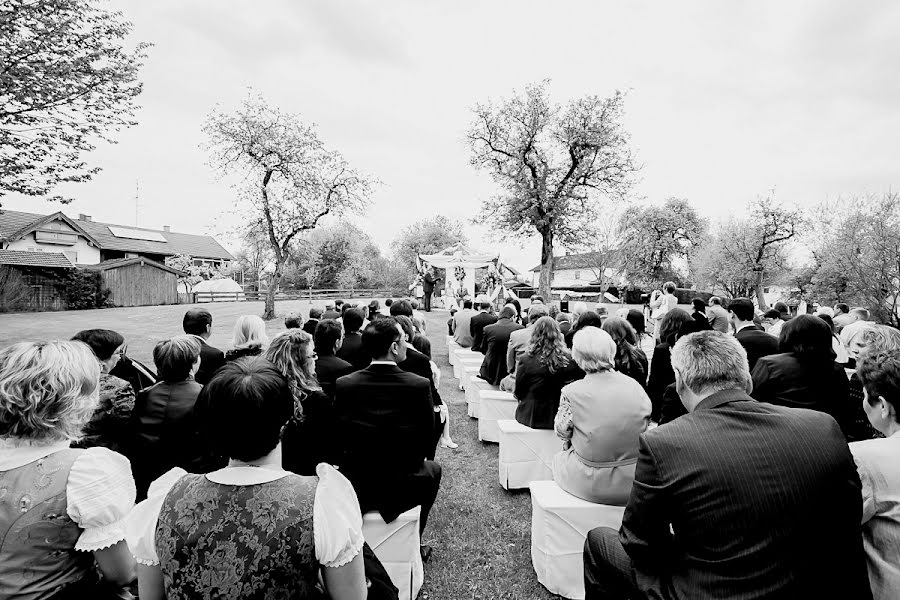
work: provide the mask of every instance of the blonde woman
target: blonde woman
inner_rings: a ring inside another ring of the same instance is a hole
[[[128,459],[106,448],[72,449],[69,444],[78,438],[98,404],[98,383],[101,371],[96,356],[88,346],[80,342],[22,342],[0,350],[0,533],[0,572],[0,598],[97,598],[131,582],[135,576],[135,563],[125,542],[124,519],[134,505],[135,488]]]
[[[225,361],[232,361],[245,356],[256,356],[262,354],[269,341],[265,328],[265,322],[259,317],[255,315],[244,315],[239,317],[234,327],[233,338],[233,348],[225,353]]]

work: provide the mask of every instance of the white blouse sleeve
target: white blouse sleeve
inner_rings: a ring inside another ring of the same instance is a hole
[[[151,566],[159,564],[155,543],[155,532],[163,503],[169,492],[176,482],[187,473],[184,469],[174,468],[157,479],[149,486],[147,499],[141,502],[131,511],[126,521],[126,540],[129,548],[136,561],[140,564]]]
[[[440,386],[441,376],[441,372],[434,361],[430,361],[430,365],[433,377],[434,385],[437,390]]]
[[[125,539],[125,518],[134,505],[136,491],[129,460],[123,456],[104,447],[93,447],[82,452],[72,464],[66,486],[68,516],[83,530],[75,546],[76,551],[94,551],[109,547]]]
[[[353,560],[363,547],[364,541],[362,533],[362,515],[356,494],[350,482],[334,468],[323,463],[318,465],[316,470],[319,480],[315,494],[313,517],[314,542],[317,561],[323,566],[334,568],[342,566]]]

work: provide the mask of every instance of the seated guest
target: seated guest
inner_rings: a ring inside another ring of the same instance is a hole
[[[514,306],[507,305],[501,310],[499,318],[496,323],[485,326],[481,348],[485,356],[481,366],[479,376],[490,384],[499,386],[504,377],[508,374],[507,361],[507,348],[511,333],[524,327],[514,322],[516,311]]]
[[[351,364],[356,371],[365,368],[370,363],[371,358],[366,352],[363,346],[361,328],[365,317],[360,309],[349,309],[345,314],[343,321],[344,335],[343,341],[336,353],[337,357]]]
[[[294,399],[294,411],[282,434],[282,445],[283,465],[285,469],[301,475],[315,475],[318,463],[336,464],[339,456],[338,444],[335,438],[336,420],[332,398],[324,393],[315,376],[316,354],[311,336],[300,330],[289,330],[274,337],[263,357],[274,365],[287,381]],[[339,326],[333,321],[322,321],[317,329]]]
[[[652,355],[647,386],[647,390],[653,406],[652,421],[659,422],[664,393],[666,388],[675,381],[675,376],[670,360],[670,352],[683,327],[689,323],[694,323],[688,312],[676,307],[664,313],[659,321],[657,333],[660,341],[656,346]]]
[[[471,317],[470,324],[470,332],[473,338],[471,349],[485,354],[486,350],[483,346],[483,336],[484,328],[497,322],[498,317],[490,312],[491,308],[491,304],[484,297],[478,304],[479,312]]]
[[[778,340],[759,329],[754,322],[755,310],[753,303],[747,298],[735,298],[729,305],[728,309],[735,337],[744,348],[747,354],[751,374],[758,360],[762,357],[778,353]]]
[[[616,345],[615,362],[615,369],[621,373],[633,379],[645,390],[649,368],[647,356],[637,345],[637,336],[630,324],[624,319],[616,317],[610,317],[602,324],[602,330],[608,333]]]
[[[398,299],[390,305],[390,316],[406,316],[412,319],[414,314],[413,304],[410,300],[404,299]]]
[[[845,325],[840,328],[840,335],[842,343],[849,349],[850,345],[850,338],[852,338],[858,328],[864,328],[870,325],[869,321],[870,313],[866,308],[856,307],[851,309],[847,316],[851,321],[844,321]]]
[[[412,320],[403,314],[393,317],[403,330],[407,346],[405,359],[397,363],[398,367],[404,371],[416,374],[429,380],[430,386],[430,394],[434,409],[434,442],[430,452],[425,456],[429,461],[434,459],[438,441],[442,434],[449,413],[440,396],[429,356],[415,348],[416,335]],[[430,343],[426,348],[430,354]]]
[[[872,427],[864,407],[868,405],[864,403],[864,388],[857,369],[850,377],[848,384],[849,388],[849,401],[855,416],[851,432],[848,436],[848,441],[857,441],[883,437],[881,433]],[[874,325],[864,330],[860,344],[860,355],[864,353],[875,354],[900,350],[900,331],[893,327],[882,325]]]
[[[839,334],[843,327],[855,321],[856,317],[849,314],[850,312],[850,308],[848,304],[844,303],[838,303],[833,306],[833,316],[836,330]]]
[[[302,327],[302,330],[311,335],[314,335],[315,330],[319,322],[322,318],[322,310],[317,308],[310,308],[309,313],[309,317]]]
[[[255,315],[243,315],[238,318],[234,328],[233,337],[233,348],[225,353],[225,361],[232,361],[243,357],[260,355],[268,344],[269,340],[265,330],[265,322],[259,317]]]
[[[402,513],[417,505],[421,506],[420,530],[424,529],[440,485],[441,469],[437,463],[426,458],[434,449],[434,413],[429,379],[402,370],[397,365],[405,360],[407,353],[406,334],[394,318],[384,318],[370,323],[363,333],[363,344],[374,359],[367,368],[341,378],[337,381],[335,401],[339,422],[337,433],[345,448],[340,461],[342,472],[352,481],[364,513],[376,509],[387,523],[392,522]]]
[[[770,333],[777,324],[779,328],[782,326],[781,317],[781,313],[777,310],[773,308],[765,311],[759,321],[762,329],[768,333]]]
[[[273,365],[259,357],[233,361],[221,369],[208,385],[197,407],[216,451],[231,458],[227,467],[204,475],[173,469],[152,484],[148,499],[137,506],[128,519],[128,543],[139,563],[140,598],[260,598],[265,597],[322,598],[317,588],[321,575],[329,598],[365,599],[366,587],[362,554],[362,516],[351,485],[341,473],[326,464],[319,465],[314,476],[302,476],[283,470],[280,434],[296,408],[289,384]]]
[[[385,304],[384,308],[381,309],[380,312],[383,316],[390,316],[390,308],[393,302],[393,298],[386,298],[384,304]]]
[[[856,361],[860,353],[865,348],[865,333],[875,325],[867,321],[856,321],[851,324],[843,328],[839,337],[841,343],[846,350],[848,358],[845,365],[849,368],[855,368]]]
[[[135,491],[128,459],[106,448],[71,449],[70,442],[77,438],[96,407],[100,367],[94,353],[81,342],[20,342],[0,350],[0,530],[3,541],[0,556],[0,598],[68,599],[114,597],[134,579],[135,565],[125,541],[124,519],[134,505]]]
[[[852,431],[854,413],[848,401],[849,393],[848,379],[843,368],[834,362],[830,330],[823,320],[812,315],[804,314],[796,317],[785,323],[779,341],[780,353],[760,358],[752,373],[753,388],[752,395],[758,401],[794,408],[805,408],[827,413],[837,421],[846,435]]]
[[[509,295],[505,300],[505,304],[511,305],[516,308],[516,314],[515,321],[521,324],[523,311],[520,301],[515,296]],[[543,302],[540,296],[537,296],[535,301],[535,297],[531,299],[531,304],[537,303],[542,304]]]
[[[368,305],[368,311],[367,320],[371,321],[382,316],[380,312],[380,304],[378,300],[373,299]]]
[[[122,335],[115,331],[104,329],[92,329],[78,332],[71,340],[84,342],[93,352],[100,365],[101,371],[99,382],[99,402],[75,446],[81,448],[102,446],[118,452],[123,452],[128,440],[128,422],[135,403],[135,393],[131,385],[124,380],[110,374],[125,351],[125,341]]]
[[[303,325],[303,321],[302,317],[298,314],[291,314],[285,317],[284,323],[286,329],[301,329]]]
[[[873,598],[880,600],[895,599],[900,588],[900,555],[897,551],[900,540],[900,469],[896,468],[900,452],[900,349],[885,351],[864,350],[856,371],[864,389],[863,407],[872,426],[882,434],[884,438],[851,443],[850,447],[862,481],[862,511],[863,537]]]
[[[159,383],[139,393],[130,420],[130,430],[134,439],[128,454],[132,464],[138,500],[144,499],[151,482],[173,467],[180,467],[192,472],[203,472],[204,448],[197,444],[197,426],[194,416],[195,404],[203,386],[195,381],[194,377],[201,363],[201,346],[194,336],[183,335],[157,343],[153,351],[153,357],[160,379]]]
[[[694,320],[699,324],[698,330],[705,330],[712,329],[706,314],[707,306],[703,300],[699,298],[695,298],[692,302],[693,311],[691,315]]]
[[[451,328],[454,340],[460,347],[469,348],[472,346],[473,340],[471,332],[471,320],[477,314],[473,309],[473,303],[471,299],[465,299],[462,303],[462,309],[453,314]]]
[[[205,385],[219,368],[225,364],[225,355],[221,350],[208,344],[208,340],[211,335],[212,317],[210,312],[205,309],[196,308],[186,311],[183,320],[183,329],[186,334],[195,336],[201,344],[200,356],[201,360],[200,367],[194,378],[197,383]]]
[[[710,327],[714,330],[726,333],[730,333],[730,317],[728,311],[723,307],[721,298],[713,295],[709,300],[709,305],[706,309],[705,313]]]
[[[511,333],[507,347],[506,360],[507,364],[508,374],[500,383],[500,389],[504,391],[512,391],[515,386],[515,370],[517,361],[524,353],[531,339],[531,335],[534,329],[534,325],[541,317],[548,316],[548,310],[545,304],[534,304],[529,308],[528,315],[528,325],[523,329],[516,330]]]
[[[317,357],[315,361],[315,372],[316,378],[323,391],[330,397],[334,397],[334,387],[337,379],[356,370],[350,363],[336,356],[336,352],[342,347],[343,337],[343,330],[340,324],[332,320],[322,320],[316,328],[314,338],[314,347]]]
[[[413,342],[414,349],[426,356],[429,360],[431,370],[433,386],[433,397],[437,394],[437,390],[440,386],[441,375],[441,371],[432,358],[431,353],[431,346],[429,341],[424,335],[416,335]],[[450,426],[449,411],[443,401],[437,409],[441,411],[438,415],[441,422],[436,424],[436,427],[440,428],[439,437],[439,443],[440,447],[452,449],[456,449],[459,445],[454,443],[450,434]]]
[[[534,326],[530,342],[525,352],[519,360],[515,378],[514,396],[518,401],[515,417],[518,422],[533,429],[553,429],[555,417],[558,411],[561,391],[563,387],[572,382],[583,378],[585,374],[572,359],[565,345],[557,324],[552,318],[546,316],[540,318]]]
[[[586,327],[594,327],[601,328],[604,320],[600,315],[593,311],[587,311],[579,314],[576,318],[571,329],[564,337],[564,341],[568,349],[571,349],[572,343],[575,333],[580,330]]]
[[[629,309],[625,318],[633,328],[637,336],[638,342],[637,346],[642,348],[645,340],[649,340],[652,338],[648,334],[646,328],[646,320],[643,312],[637,309]]]
[[[834,419],[815,411],[791,409],[753,401],[746,393],[752,388],[745,352],[735,338],[712,330],[681,337],[670,353],[679,394],[690,414],[641,434],[633,488],[620,530],[600,527],[589,532],[584,551],[585,598],[656,598],[679,599],[714,598],[871,598],[860,531],[862,509],[859,478],[847,445]]]
[[[571,320],[571,314],[564,312],[560,312],[554,317],[559,325],[561,333],[565,336],[571,329],[572,325]]]
[[[615,369],[616,344],[606,331],[588,327],[578,332],[574,337],[572,355],[577,366],[586,373],[585,377],[562,388],[559,407],[555,420],[555,428],[558,436],[566,442],[566,449],[553,457],[553,479],[562,489],[575,496],[591,502],[621,506],[626,503],[631,492],[638,452],[638,436],[647,430],[650,420],[651,403],[643,388],[631,378]]]
[[[831,334],[832,349],[835,354],[835,361],[843,366],[847,365],[850,357],[846,349],[841,342],[839,337],[835,331],[833,320],[831,316],[827,314],[819,314],[817,312],[816,316],[824,321],[829,327]]]
[[[777,319],[768,330],[768,333],[776,337],[780,337],[780,334],[783,327],[791,318],[790,310],[785,302],[776,302],[773,306],[773,310],[778,311],[779,315]]]
[[[341,312],[337,310],[334,302],[328,301],[325,305],[324,311],[321,315],[320,319],[325,319],[338,320],[341,316]]]

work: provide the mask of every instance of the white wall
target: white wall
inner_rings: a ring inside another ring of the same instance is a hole
[[[552,280],[551,285],[555,287],[560,286],[585,286],[596,280],[597,278],[591,269],[566,269],[555,271]],[[532,272],[532,285],[537,288],[540,277],[540,272]]]
[[[53,252],[66,254],[73,263],[82,264],[98,264],[100,260],[100,249],[91,246],[80,234],[75,245],[68,245],[37,242],[34,233],[30,233],[23,238],[7,244],[5,249],[19,251]],[[58,230],[62,232],[70,232],[74,231],[62,222],[57,222],[60,226]],[[49,223],[41,229],[50,229]]]

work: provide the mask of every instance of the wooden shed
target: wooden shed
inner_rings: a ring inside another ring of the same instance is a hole
[[[82,268],[100,271],[104,286],[110,290],[109,300],[114,306],[123,307],[174,304],[178,304],[177,279],[182,273],[163,264],[141,257],[106,260],[96,265],[85,266]]]

